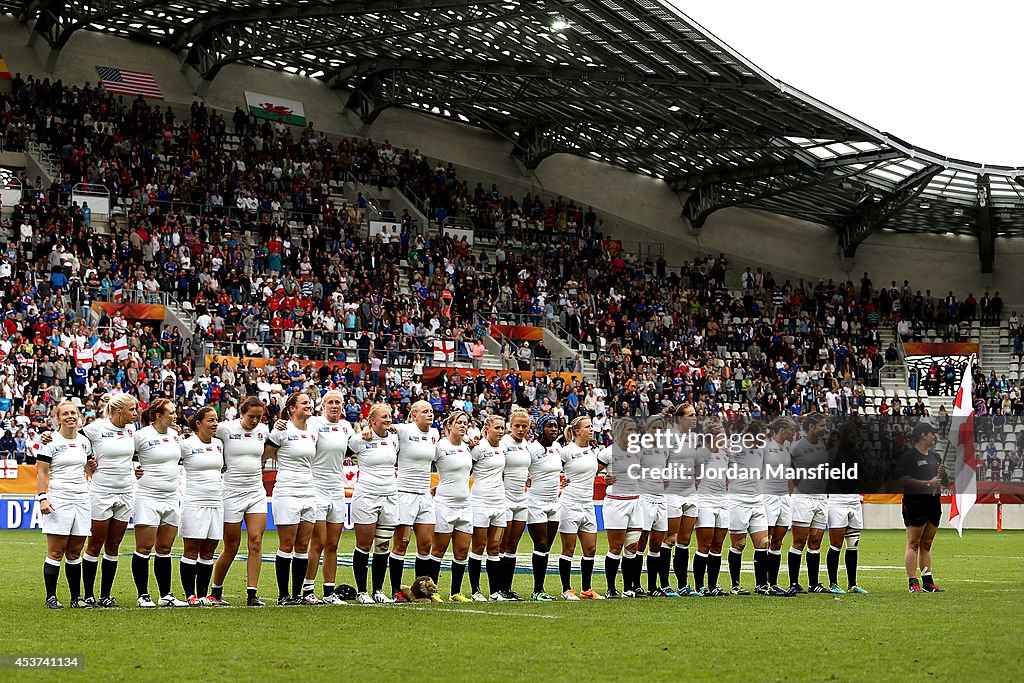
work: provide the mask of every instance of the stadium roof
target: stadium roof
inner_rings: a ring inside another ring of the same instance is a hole
[[[0,9],[32,23],[34,41],[50,50],[49,64],[76,29],[94,30],[161,45],[177,53],[202,91],[224,66],[236,62],[318,78],[335,87],[352,91],[345,106],[368,124],[389,106],[405,107],[491,129],[515,143],[514,156],[531,169],[553,153],[573,153],[665,179],[685,197],[683,214],[696,230],[714,210],[740,205],[834,226],[847,256],[875,229],[977,235],[983,270],[991,270],[995,236],[1024,236],[1024,170],[946,158],[880,132],[767,75],[671,5],[659,0],[363,0],[191,1],[29,0],[0,3]]]

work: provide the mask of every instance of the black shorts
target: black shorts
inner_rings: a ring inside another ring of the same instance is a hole
[[[941,520],[941,500],[939,496],[921,495],[904,495],[902,506],[902,514],[905,526],[923,526],[928,523],[938,526]]]

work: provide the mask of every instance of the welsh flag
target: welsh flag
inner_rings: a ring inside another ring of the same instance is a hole
[[[966,367],[955,400],[948,442],[957,444],[952,501],[950,511],[950,523],[958,532],[961,537],[965,518],[976,501],[977,493],[976,460],[974,446],[974,410],[971,366],[969,362]]]
[[[287,124],[304,127],[307,123],[303,106],[301,102],[279,97],[245,91],[245,99],[249,111],[258,118],[281,121]]]

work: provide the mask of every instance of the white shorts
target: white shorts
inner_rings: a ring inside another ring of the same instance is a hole
[[[489,505],[477,503],[471,504],[474,528],[480,528],[499,527],[503,528],[507,526],[506,518],[507,512],[506,504],[502,503],[495,505]]]
[[[104,521],[112,518],[118,521],[127,522],[131,519],[133,508],[133,495],[129,493],[106,493],[93,488],[90,493],[91,518],[95,520]]]
[[[275,526],[285,526],[296,525],[302,522],[314,523],[316,520],[317,504],[314,496],[275,495],[272,500],[272,507]]]
[[[398,518],[398,526],[410,526],[418,524],[435,525],[435,517],[434,503],[432,497],[426,493],[399,492],[397,496]]]
[[[261,486],[260,490],[247,491],[225,490],[223,495],[224,507],[224,523],[241,523],[247,514],[267,514],[267,500],[265,492]]]
[[[506,500],[506,523],[514,521],[517,522],[528,522],[528,507],[526,499],[516,501]]]
[[[668,518],[673,519],[685,516],[693,518],[698,517],[698,508],[696,495],[691,495],[665,494]]]
[[[766,532],[768,528],[768,518],[764,506],[754,506],[738,505],[730,508],[729,521],[729,533],[734,534],[752,534],[760,532]]]
[[[152,500],[145,498],[135,497],[133,508],[135,526],[153,526],[157,527],[165,525],[179,526],[180,512],[180,504],[178,499]]]
[[[856,504],[829,506],[828,511],[828,526],[830,529],[839,528],[844,528],[863,529],[863,512],[861,504]]]
[[[791,497],[787,495],[764,494],[766,513],[769,527],[779,526],[789,528],[791,525]]]
[[[223,539],[224,517],[224,507],[192,506],[187,504],[182,506],[179,534],[182,538],[208,540],[219,540]]]
[[[605,530],[643,529],[643,513],[639,498],[615,499],[606,497],[602,509]]]
[[[450,534],[456,531],[472,534],[473,530],[473,512],[470,505],[453,508],[447,506],[442,503],[435,503],[435,533],[442,534]]]
[[[663,532],[668,530],[668,514],[667,503],[663,496],[650,496],[641,494],[640,498],[643,515],[643,530]]]
[[[399,521],[398,506],[398,494],[384,495],[361,493],[357,489],[352,498],[350,509],[350,516],[353,524],[362,525],[372,524],[382,527],[396,527]]]
[[[559,506],[558,533],[597,533],[596,511],[593,502],[576,502],[563,500]]]
[[[88,537],[91,533],[90,504],[86,501],[69,501],[57,499],[50,499],[52,510],[50,514],[41,516],[41,529],[44,534],[59,536],[73,536]]]
[[[826,529],[828,506],[827,500],[824,496],[820,497],[813,497],[808,495],[794,494],[792,498],[792,525],[817,529]]]
[[[558,521],[560,507],[558,499],[547,501],[527,498],[528,518],[528,523],[532,525],[548,522]]]
[[[347,501],[344,489],[338,489],[331,491],[315,490],[316,514],[316,521],[325,521],[331,524],[344,524],[348,515],[347,508]]]
[[[711,528],[728,529],[730,522],[730,516],[728,508],[723,505],[704,505],[699,508],[695,528]]]

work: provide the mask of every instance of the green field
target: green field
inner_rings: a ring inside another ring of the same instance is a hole
[[[1024,603],[1018,588],[1024,571],[1024,532],[971,531],[960,541],[953,532],[941,532],[935,543],[936,581],[949,590],[943,594],[909,595],[902,569],[903,531],[868,531],[862,541],[860,583],[871,596],[806,595],[788,599],[757,597],[654,599],[593,602],[441,605],[139,610],[135,607],[129,557],[122,556],[114,593],[125,609],[51,612],[43,606],[42,563],[45,545],[40,532],[0,532],[3,580],[0,584],[0,613],[7,640],[0,654],[85,654],[86,672],[18,674],[24,678],[85,677],[118,680],[227,680],[361,678],[388,680],[610,680],[679,681],[694,677],[718,681],[847,680],[1020,681],[1024,670],[1020,632]],[[244,563],[236,561],[224,590],[227,600],[244,601]],[[273,563],[263,564],[261,596],[276,597]],[[529,595],[532,578],[520,572],[515,583],[519,594]],[[341,567],[338,582],[351,582],[351,568]],[[264,543],[268,556],[277,545],[271,532]],[[548,591],[555,594],[559,577],[550,575]],[[751,588],[748,548],[744,584]],[[59,595],[66,604],[67,588],[62,574]],[[595,586],[604,588],[603,574],[595,572]],[[443,573],[440,583],[445,596],[450,580]],[[353,536],[346,532],[342,545],[350,549]],[[729,584],[726,567],[719,583]],[[529,568],[524,554],[518,569]],[[179,588],[175,561],[174,587]],[[530,550],[525,539],[520,553]]]

